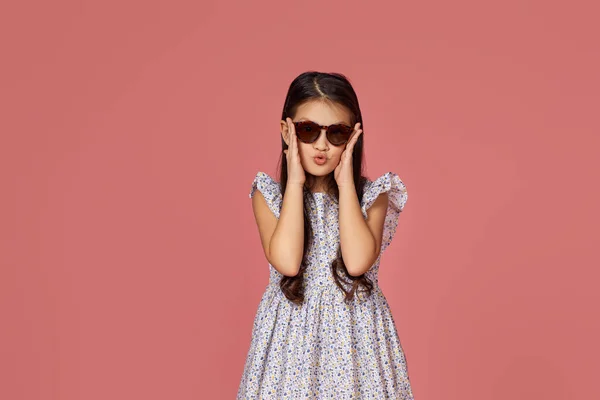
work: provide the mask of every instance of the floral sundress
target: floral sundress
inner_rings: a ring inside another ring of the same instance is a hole
[[[367,219],[367,211],[381,193],[388,193],[389,203],[386,215],[380,256],[366,274],[374,284],[371,296],[356,295],[350,304],[344,301],[344,295],[332,279],[331,264],[336,257],[340,241],[337,201],[325,193],[311,193],[310,211],[314,239],[308,251],[308,262],[304,277],[305,299],[301,306],[286,299],[279,286],[282,275],[270,265],[269,282],[259,304],[253,325],[251,342],[236,399],[392,399],[413,400],[406,360],[389,306],[378,284],[378,274],[381,255],[390,244],[396,231],[398,220],[407,200],[407,190],[400,178],[392,172],[387,172],[374,181],[366,180],[361,203],[362,216]],[[282,201],[280,184],[264,172],[258,172],[251,186],[250,197],[258,190],[262,193],[271,211],[279,219]]]

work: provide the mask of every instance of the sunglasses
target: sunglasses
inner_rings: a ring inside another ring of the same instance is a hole
[[[353,132],[353,128],[343,124],[338,124],[327,126],[323,126],[311,121],[302,121],[294,123],[297,138],[304,143],[314,143],[320,135],[321,130],[325,129],[327,139],[332,145],[337,146],[345,144],[349,139]]]

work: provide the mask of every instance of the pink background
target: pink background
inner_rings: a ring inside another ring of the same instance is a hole
[[[409,199],[394,241],[383,258],[381,283],[395,317],[417,400],[438,399],[598,399],[600,321],[598,315],[600,169],[598,7],[594,1],[450,1],[393,2],[331,1],[108,1],[11,1],[0,5],[1,72],[0,77],[0,398],[5,400],[234,399],[250,340],[252,321],[269,275],[248,198],[251,181],[259,169],[274,176],[280,148],[278,126],[285,93],[293,77],[308,69],[346,73],[358,92],[364,116],[366,159],[370,179],[394,170],[407,184]]]

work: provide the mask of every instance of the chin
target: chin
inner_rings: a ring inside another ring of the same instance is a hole
[[[319,170],[311,169],[305,169],[305,171],[312,175],[316,177],[324,177],[328,175],[332,172],[333,172],[333,169],[317,169]]]
[[[329,165],[319,166],[315,164],[313,160],[310,160],[304,163],[303,162],[303,167],[306,172],[311,175],[317,177],[324,177],[328,175],[334,171],[334,168],[329,167]],[[328,163],[331,163],[331,160],[328,160]]]

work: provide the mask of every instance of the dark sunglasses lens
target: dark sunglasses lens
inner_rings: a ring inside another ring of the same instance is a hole
[[[346,143],[350,137],[353,129],[344,125],[334,125],[329,127],[328,134],[328,140],[334,145],[340,145]]]
[[[316,140],[320,133],[320,127],[315,123],[308,121],[298,122],[295,126],[296,128],[296,134],[299,140],[306,143],[310,143]]]

